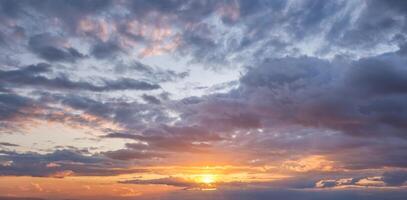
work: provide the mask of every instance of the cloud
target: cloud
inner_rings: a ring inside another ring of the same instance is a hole
[[[1,113],[0,116],[0,120],[6,120],[11,118],[18,114],[22,114],[23,112],[23,108],[29,107],[35,105],[34,101],[31,100],[31,99],[14,94],[0,94],[0,109]]]
[[[406,106],[405,102],[406,94],[404,86],[406,69],[404,65],[406,58],[394,52],[390,52],[380,55],[354,60],[339,57],[332,60],[328,60],[311,57],[289,57],[278,59],[271,58],[251,67],[247,67],[247,72],[242,76],[238,87],[227,92],[204,96],[200,98],[187,98],[179,102],[182,122],[190,124],[198,124],[214,132],[221,132],[225,135],[241,138],[233,141],[250,149],[256,149],[256,157],[261,157],[257,152],[263,152],[266,156],[270,152],[276,152],[283,160],[284,155],[294,157],[297,153],[302,156],[313,155],[329,155],[333,160],[337,160],[343,169],[362,169],[388,167],[406,167],[403,157],[403,150],[407,144],[404,140],[406,127],[403,122],[407,119],[405,114]],[[334,138],[339,137],[334,147],[322,145]],[[342,151],[342,146],[348,144],[353,152]],[[354,159],[352,155],[360,155]],[[351,143],[347,138],[353,138]]]
[[[159,85],[155,84],[128,78],[123,78],[116,80],[109,80],[101,79],[102,85],[97,85],[90,82],[80,81],[74,81],[70,80],[67,76],[63,75],[58,76],[54,78],[49,78],[46,76],[41,74],[51,71],[51,67],[49,64],[42,63],[35,65],[31,65],[14,70],[10,70],[6,71],[0,70],[0,82],[7,86],[22,87],[36,87],[53,89],[68,90],[85,90],[97,92],[120,90],[153,90],[161,88]]]
[[[329,36],[329,40],[343,46],[360,49],[374,47],[380,43],[382,44],[391,41],[393,37],[405,31],[406,24],[404,19],[407,17],[400,9],[404,9],[405,4],[400,1],[390,1],[384,2],[374,0],[376,1],[364,1],[363,3],[365,7],[356,18],[352,24],[352,19],[348,19],[345,21],[336,23]],[[377,10],[382,10],[384,9],[388,11],[377,14]]]
[[[157,2],[142,1],[123,1],[113,7],[110,0],[96,2],[86,1],[46,1],[36,4],[29,2],[3,2],[4,15],[8,18],[31,21],[23,14],[29,12],[36,16],[44,16],[54,20],[45,23],[58,26],[66,37],[73,37],[80,36],[83,41],[91,46],[90,53],[97,58],[111,58],[121,52],[129,53],[133,49],[140,49],[139,54],[146,50],[152,51],[170,49],[167,53],[178,53],[182,55],[189,55],[193,61],[206,63],[210,66],[216,64],[225,64],[240,60],[248,55],[261,59],[272,56],[277,57],[282,57],[295,54],[299,55],[304,54],[315,56],[332,56],[340,52],[368,51],[372,49],[378,49],[380,44],[391,46],[393,38],[398,35],[403,35],[406,26],[404,20],[406,16],[399,8],[403,8],[404,4],[396,1],[383,2],[377,1],[335,2],[309,1],[290,3],[282,1],[269,2],[260,0],[248,3],[244,1],[228,1],[224,2],[204,1],[199,2],[189,1]],[[65,49],[47,45],[43,50],[34,53],[50,60],[76,60],[80,54],[73,49]],[[311,48],[304,48],[304,41],[313,40],[318,39]],[[114,11],[118,7],[127,11],[129,15],[123,16]],[[388,11],[375,14],[380,8],[384,8]],[[226,29],[234,30],[226,34],[221,34]],[[213,23],[210,19],[218,19],[219,23]]]
[[[353,186],[358,185],[358,182],[364,178],[341,178],[343,179],[333,180],[321,180],[315,183],[315,187],[318,188],[331,188],[341,186]]]
[[[56,0],[58,1],[47,0],[37,4],[38,3],[27,2],[23,4],[19,7],[21,11],[26,10],[33,10],[39,13],[43,13],[45,15],[50,17],[54,17],[60,20],[66,26],[70,29],[74,29],[78,23],[79,19],[92,15],[97,14],[97,12],[107,9],[111,2],[108,0],[103,0],[95,2],[86,0],[84,1],[76,1],[78,0],[70,1]]]
[[[157,98],[156,97],[151,95],[143,94],[142,99],[148,103],[153,104],[161,104],[161,101]]]
[[[30,37],[29,42],[29,47],[31,48],[32,52],[36,54],[47,61],[58,61],[73,62],[77,60],[86,57],[77,50],[71,47],[58,47],[63,45],[62,41],[54,37],[49,34],[43,33],[45,34],[40,34]]]
[[[23,176],[46,177],[62,178],[75,175],[80,176],[110,176],[122,174],[146,172],[148,170],[140,169],[132,169],[122,163],[117,163],[112,165],[111,159],[101,154],[88,155],[84,155],[78,152],[71,150],[64,149],[60,150],[55,150],[54,152],[45,154],[33,153],[19,153],[8,151],[1,151],[0,160],[6,160],[10,161],[10,164],[4,165],[0,165],[0,174],[6,176]],[[110,155],[115,153],[105,153]]]
[[[299,160],[293,161],[284,161],[283,166],[291,170],[300,172],[317,171],[331,171],[335,170],[334,167],[334,162],[332,161],[326,160],[323,156],[313,155],[315,156],[311,156],[303,158]]]
[[[184,179],[185,178],[170,177],[166,177],[168,178],[149,179],[143,180],[145,179],[139,179],[122,181],[119,183],[129,184],[148,185],[165,185],[178,187],[189,188],[195,187],[199,186],[199,184],[190,180]]]
[[[322,127],[341,131],[346,134],[357,135],[375,134],[380,135],[390,134],[402,137],[402,133],[405,127],[400,122],[405,120],[403,112],[393,112],[397,110],[404,110],[404,103],[400,102],[405,96],[404,86],[405,68],[401,63],[405,62],[405,58],[392,54],[387,54],[375,57],[366,58],[353,62],[338,60],[328,61],[310,57],[274,59],[268,60],[256,67],[252,68],[241,78],[240,87],[227,94],[210,97],[202,103],[195,104],[190,107],[201,109],[199,120],[210,122],[207,118],[212,117],[216,119],[218,112],[203,114],[205,109],[220,108],[215,110],[221,110],[226,120],[235,121],[236,112],[247,123],[247,127],[266,127],[270,124],[286,125],[296,124],[308,127],[320,128]],[[372,99],[364,99],[365,95],[372,95]],[[238,123],[233,126],[244,126],[244,123]],[[388,129],[378,128],[382,126],[388,126]]]
[[[57,178],[63,178],[74,175],[74,172],[71,170],[66,170],[62,171],[58,171],[49,175],[48,176],[48,177]]]
[[[208,151],[211,146],[212,141],[215,143],[223,140],[223,138],[216,134],[209,132],[202,127],[194,126],[184,126],[180,127],[172,126],[167,126],[163,125],[153,129],[146,129],[142,135],[131,134],[127,133],[111,133],[103,137],[106,138],[117,138],[132,139],[139,142],[145,142],[146,145],[141,145],[137,143],[130,143],[125,146],[131,149],[160,151],[173,152],[205,153],[209,153]]]
[[[53,95],[53,101],[59,102],[73,109],[82,111],[87,114],[93,116],[120,124],[126,130],[142,130],[146,128],[146,125],[151,123],[153,124],[166,123],[173,121],[173,117],[168,116],[166,110],[161,107],[154,105],[145,104],[141,104],[135,101],[127,102],[123,102],[119,99],[115,99],[107,101],[102,101],[95,99],[83,96],[75,95]],[[111,130],[107,132],[113,132]]]
[[[124,149],[119,149],[121,150],[103,152],[103,156],[104,155],[110,158],[118,160],[124,160],[143,159],[148,159],[161,158],[165,157],[164,155],[156,153],[145,152],[141,151]]]
[[[7,1],[9,0],[1,2],[0,7],[2,10],[2,15],[9,17],[16,17],[21,11],[21,2],[19,2]]]
[[[387,185],[392,186],[400,186],[404,184],[407,180],[407,172],[405,171],[388,171],[390,172],[385,172],[383,175],[383,180]]]
[[[185,78],[189,76],[189,72],[188,71],[178,72],[168,69],[164,70],[158,67],[155,67],[147,65],[138,61],[133,62],[135,63],[127,64],[120,64],[115,68],[116,72],[121,73],[132,73],[136,72],[157,82],[171,82],[184,79]]]
[[[24,153],[20,154],[15,152],[3,152],[3,155],[0,156],[2,159],[11,160],[12,164],[8,166],[2,166],[0,172],[3,175],[17,175],[46,176],[53,176],[54,174],[58,174],[62,175],[61,170],[65,170],[62,166],[58,168],[48,168],[47,165],[50,162],[60,162],[65,161],[81,163],[87,163],[89,164],[98,162],[99,158],[94,158],[81,155],[75,152],[70,151],[66,150],[58,150],[52,153],[43,155],[35,153]]]
[[[109,41],[111,42],[100,42],[95,45],[92,49],[91,52],[95,57],[99,59],[104,58],[111,58],[121,51],[121,48],[115,42]]]
[[[0,142],[0,146],[13,147],[17,147],[21,145],[6,142]]]
[[[336,180],[322,180],[317,182],[316,185],[317,188],[331,188],[344,186],[351,187],[349,186],[358,187],[385,187],[386,185],[383,181],[381,176],[375,176],[377,177],[372,177],[352,178],[348,178]]]
[[[402,186],[407,180],[407,176],[405,171],[401,170],[395,170],[391,171],[385,171],[382,175],[376,176],[362,176],[355,178],[346,178],[336,179],[320,180],[315,183],[315,187],[320,188],[324,188],[345,187],[356,186],[367,187],[371,186],[372,187],[387,187]]]

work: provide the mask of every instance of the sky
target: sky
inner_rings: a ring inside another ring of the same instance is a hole
[[[155,200],[211,199],[216,200],[324,199],[343,200],[404,200],[407,192],[407,0],[177,0],[0,0],[0,200],[126,200],[130,199]]]

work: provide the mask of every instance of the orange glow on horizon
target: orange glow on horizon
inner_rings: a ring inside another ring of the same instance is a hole
[[[262,167],[246,166],[235,166],[230,165],[226,166],[167,166],[143,167],[136,168],[144,172],[136,173],[132,173],[108,176],[78,176],[74,173],[61,174],[60,176],[41,177],[17,176],[8,176],[0,177],[0,192],[7,196],[27,196],[41,198],[56,198],[62,195],[74,199],[89,199],[103,197],[147,197],[151,195],[160,195],[171,191],[184,190],[212,191],[226,186],[230,183],[253,183],[266,182],[284,179],[290,176],[283,174],[271,173]]]

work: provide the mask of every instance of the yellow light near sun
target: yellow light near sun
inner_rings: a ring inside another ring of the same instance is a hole
[[[215,182],[215,176],[211,174],[203,174],[205,175],[201,175],[199,179],[199,182],[206,184],[211,184]]]

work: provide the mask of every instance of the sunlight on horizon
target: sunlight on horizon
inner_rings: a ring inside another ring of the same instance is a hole
[[[209,174],[205,174],[200,176],[200,180],[199,181],[203,183],[208,184],[208,185],[211,184],[215,183],[215,175]]]

